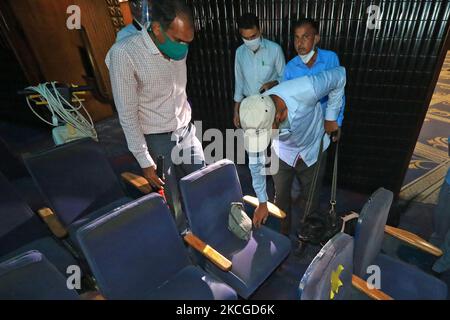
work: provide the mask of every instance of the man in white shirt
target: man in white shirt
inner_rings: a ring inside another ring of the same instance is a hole
[[[186,60],[188,45],[194,38],[193,20],[190,10],[182,0],[152,0],[151,22],[147,22],[139,32],[124,38],[113,46],[108,54],[107,63],[109,69],[115,103],[121,124],[123,128],[129,149],[133,154],[143,171],[143,175],[156,190],[165,187],[168,203],[174,212],[179,230],[184,228],[185,221],[179,200],[178,182],[183,176],[195,171],[204,166],[204,156],[201,144],[194,134],[196,130],[191,121],[191,107],[187,99],[186,90],[187,77]],[[157,174],[156,158],[164,155],[166,183]]]
[[[239,18],[238,23],[239,33],[245,43],[236,50],[235,67],[235,83],[234,106],[234,123],[236,127],[240,127],[239,114],[239,107],[242,100],[246,97],[261,93],[275,86],[282,81],[285,67],[285,59],[283,51],[279,45],[262,37],[258,17],[251,13],[246,13]]]

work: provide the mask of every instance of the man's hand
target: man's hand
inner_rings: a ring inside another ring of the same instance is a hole
[[[327,134],[331,135],[332,133],[337,132],[337,134],[333,137],[333,141],[335,142],[339,140],[340,136],[340,129],[338,125],[337,121],[329,121],[325,120],[324,125],[325,130]]]
[[[265,203],[260,203],[256,208],[254,212],[253,221],[254,226],[257,228],[258,228],[263,224],[265,223],[269,214],[269,213],[266,201]]]
[[[260,88],[259,92],[262,93],[268,90],[269,90],[275,86],[278,85],[278,81],[276,80],[274,81],[273,81],[266,83]]]
[[[240,121],[239,110],[240,104],[239,102],[235,102],[234,109],[234,116],[233,121],[236,128],[240,128]]]
[[[141,169],[143,170],[143,175],[151,185],[153,187],[157,189],[158,190],[163,189],[163,187],[165,184],[158,176],[156,172],[156,166],[152,166],[154,167],[145,168]]]

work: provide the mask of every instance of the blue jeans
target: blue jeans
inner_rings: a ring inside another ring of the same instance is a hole
[[[181,232],[185,230],[187,226],[185,214],[182,209],[181,198],[179,187],[179,180],[185,176],[202,168],[205,166],[205,159],[201,143],[195,135],[196,129],[193,123],[174,132],[158,134],[151,134],[145,136],[150,155],[155,160],[160,156],[164,156],[165,190],[165,195],[169,206],[173,214],[178,230]]]

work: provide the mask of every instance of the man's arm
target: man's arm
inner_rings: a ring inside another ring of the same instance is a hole
[[[243,92],[244,78],[239,59],[239,52],[236,52],[235,65],[235,86],[234,101],[240,103],[243,99],[244,97]]]
[[[340,112],[344,95],[345,90],[346,79],[346,75],[345,68],[341,67],[337,67],[332,69],[324,71],[312,76],[309,76],[314,89],[314,93],[316,101],[318,101],[324,97],[328,95],[328,105],[325,114],[325,121],[336,121]]]
[[[345,94],[342,99],[342,103],[339,115],[338,114],[337,122],[339,127],[342,127],[343,119],[344,121],[345,103]],[[334,56],[331,62],[330,68],[332,68],[340,66],[340,62],[338,57],[337,54],[334,54]]]
[[[249,168],[251,173],[252,179],[252,185],[258,199],[259,204],[255,211],[253,218],[253,222],[256,227],[259,227],[267,218],[269,214],[267,204],[268,198],[266,190],[266,176],[261,173],[265,165],[265,156],[261,153],[259,156],[255,154],[249,154]]]
[[[240,122],[239,111],[240,103],[243,99],[244,98],[243,93],[243,75],[240,64],[238,56],[238,52],[236,52],[235,63],[235,83],[234,104],[234,110],[233,121],[236,128],[240,128]]]
[[[146,141],[139,122],[138,109],[138,103],[137,82],[134,75],[134,68],[128,54],[124,51],[117,48],[112,48],[110,56],[110,76],[114,100],[122,127],[127,141],[128,147],[142,168],[146,168],[156,165],[148,152]]]
[[[282,82],[284,78],[285,72],[286,63],[284,54],[282,48],[279,46],[277,46],[277,47],[276,67],[276,68],[278,76],[277,80],[279,84],[280,83]]]

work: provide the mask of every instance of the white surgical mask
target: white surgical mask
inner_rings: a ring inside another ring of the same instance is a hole
[[[247,40],[243,38],[244,43],[249,49],[253,51],[257,51],[259,48],[261,44],[261,37],[258,37],[258,38],[251,40]]]
[[[312,50],[307,54],[305,55],[299,55],[302,60],[304,63],[305,64],[306,64],[311,60],[315,53],[315,50],[314,49]]]

